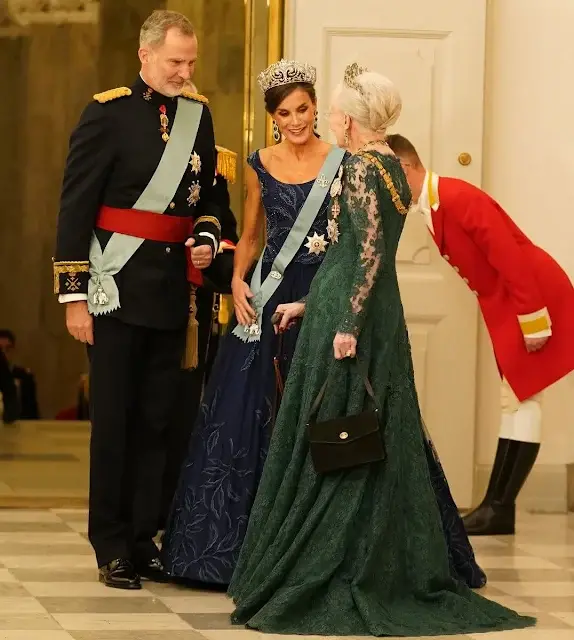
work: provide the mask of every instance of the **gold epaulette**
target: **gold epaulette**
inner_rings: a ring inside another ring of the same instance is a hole
[[[237,153],[225,148],[216,145],[217,157],[217,161],[216,172],[229,182],[234,183],[236,178]]]
[[[187,89],[182,89],[181,96],[194,101],[199,102],[203,104],[208,104],[209,102],[208,98],[200,94],[191,91]]]
[[[116,99],[121,97],[130,96],[132,93],[131,89],[127,87],[117,87],[100,93],[94,94],[93,99],[100,103],[105,103]]]

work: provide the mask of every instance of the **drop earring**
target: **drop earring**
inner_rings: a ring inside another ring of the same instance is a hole
[[[345,130],[344,137],[344,143],[345,147],[348,147],[349,145],[349,135],[347,130]]]
[[[273,138],[276,143],[279,143],[281,139],[281,134],[277,123],[273,119]]]
[[[318,131],[318,113],[316,110],[314,120],[314,131],[317,135]]]

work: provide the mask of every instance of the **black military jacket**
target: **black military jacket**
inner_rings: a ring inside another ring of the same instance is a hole
[[[57,231],[56,250],[54,260],[55,293],[87,298],[89,248],[99,209],[103,205],[119,208],[132,208],[150,180],[159,163],[166,144],[161,134],[169,133],[176,114],[178,99],[166,97],[154,91],[140,77],[132,87],[115,89],[94,96],[95,100],[86,107],[71,137],[69,153],[64,177]],[[119,291],[121,308],[111,314],[126,322],[161,329],[174,329],[185,325],[188,317],[189,291],[186,276],[185,245],[145,240],[140,247],[115,278]],[[171,202],[164,215],[189,217],[195,220],[194,234],[209,233],[219,241],[221,228],[217,194],[214,185],[216,155],[212,118],[204,97],[187,93],[184,97],[203,103],[203,111],[197,137],[187,170]],[[103,249],[111,236],[110,232],[97,229],[96,235]],[[195,235],[199,243],[213,244],[209,236]],[[161,121],[162,111],[167,118],[167,125]]]

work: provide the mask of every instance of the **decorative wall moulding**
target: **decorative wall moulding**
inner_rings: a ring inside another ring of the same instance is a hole
[[[88,23],[98,22],[99,0],[0,0],[0,21],[3,15],[2,6],[6,6],[5,13],[17,24],[25,26],[31,23],[50,23],[54,24],[83,22]]]

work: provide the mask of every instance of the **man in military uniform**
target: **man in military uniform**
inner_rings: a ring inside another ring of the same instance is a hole
[[[112,588],[141,589],[140,577],[163,581],[164,575],[154,538],[158,527],[167,438],[186,339],[190,348],[197,347],[197,319],[190,313],[189,283],[201,283],[201,270],[209,267],[219,248],[221,230],[214,186],[216,154],[211,116],[204,97],[189,92],[184,86],[192,75],[197,56],[197,40],[191,24],[181,13],[156,10],[143,24],[140,35],[141,74],[130,88],[124,87],[97,94],[84,111],[72,136],[61,198],[54,266],[55,291],[66,306],[66,324],[73,337],[87,344],[90,363],[90,412],[92,425],[90,475],[89,538],[95,551],[101,581]]]
[[[495,461],[485,497],[479,506],[463,517],[468,535],[510,535],[515,533],[515,505],[516,499],[536,460],[541,443],[541,423],[540,392],[574,370],[574,342],[571,325],[574,314],[574,289],[567,275],[551,256],[530,241],[502,208],[490,196],[473,185],[455,178],[443,177],[425,169],[415,148],[410,141],[397,133],[386,139],[403,166],[415,203],[443,257],[456,271],[477,297],[492,343],[501,378],[501,423]]]
[[[222,331],[229,320],[227,304],[222,294],[231,294],[231,281],[233,273],[234,250],[238,240],[236,219],[231,209],[228,182],[234,182],[236,174],[236,153],[221,147],[216,147],[217,155],[217,164],[215,184],[215,196],[220,209],[221,237],[219,252],[212,265],[202,272],[202,285],[196,288],[197,321],[199,325],[197,367],[183,369],[180,376],[179,393],[173,428],[169,432],[168,452],[163,484],[162,511],[159,528],[164,528],[177,484],[181,466],[186,456],[189,441],[196,419],[203,391],[216,355]]]

